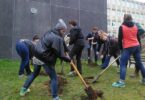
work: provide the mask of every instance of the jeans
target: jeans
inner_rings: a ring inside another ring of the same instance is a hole
[[[103,68],[106,68],[109,64],[110,60],[112,56],[116,59],[118,57],[115,53],[114,55],[106,55],[105,59],[102,65]],[[120,63],[118,58],[116,61],[116,62],[119,67],[119,65]]]
[[[109,64],[111,57],[112,56],[107,55],[105,58],[105,59],[101,66],[103,67],[101,68],[106,68]]]
[[[45,65],[43,65],[43,69],[44,68],[46,72],[49,76],[51,80],[51,84],[50,88],[51,86],[51,91],[53,98],[57,97],[58,90],[58,86],[57,75],[55,71],[54,66],[50,65],[51,66]],[[39,75],[41,68],[41,66],[39,65],[34,65],[34,72],[30,75],[26,81],[23,86],[24,88],[28,89],[31,84],[35,78]]]
[[[121,55],[120,62],[120,78],[121,80],[125,80],[126,74],[126,68],[127,66],[126,65],[131,55],[133,55],[134,58],[137,66],[141,71],[142,77],[145,78],[145,69],[143,64],[142,64],[140,52],[140,46],[134,46],[136,47],[132,47],[124,49],[123,50],[123,51]]]
[[[18,54],[21,58],[21,62],[19,71],[19,75],[20,75],[24,74],[24,70],[26,70],[27,75],[31,74],[31,72],[29,64],[29,50],[27,46],[26,47],[25,43],[21,42],[17,42],[16,45],[16,50]]]

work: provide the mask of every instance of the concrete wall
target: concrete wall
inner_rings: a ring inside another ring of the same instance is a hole
[[[12,35],[13,25],[12,21],[13,19],[12,20],[13,16],[12,18],[13,14],[13,8],[12,10],[13,6],[12,3],[14,3],[10,0],[0,0],[0,57],[3,58],[7,58],[11,57],[12,45]]]
[[[16,58],[18,57],[15,50],[15,42],[21,38],[26,38],[31,39],[34,34],[36,33],[41,35],[43,34],[52,27],[54,26],[59,18],[63,18],[67,23],[69,19],[73,19],[77,20],[79,24],[82,28],[84,33],[88,33],[91,27],[96,26],[106,31],[107,29],[107,0],[0,0],[0,10],[1,14],[0,19],[0,58]],[[31,12],[32,9],[36,10],[36,13]]]

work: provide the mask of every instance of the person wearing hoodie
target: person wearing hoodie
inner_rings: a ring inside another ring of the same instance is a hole
[[[85,45],[84,36],[80,27],[78,27],[77,22],[73,20],[70,20],[69,23],[70,27],[71,27],[69,36],[70,38],[69,45],[73,45],[73,46],[70,52],[69,51],[69,55],[71,58],[72,60],[75,55],[76,57],[77,68],[80,73],[81,74],[82,74],[82,70],[81,59],[82,52]],[[71,67],[70,73],[67,75],[71,76],[74,76],[75,74],[73,67]]]
[[[132,18],[133,17],[129,14],[125,14],[124,17],[124,21],[123,23],[119,28],[118,40],[119,48],[120,48],[122,52],[121,51],[120,66],[120,80],[116,82],[115,82],[111,85],[114,87],[125,87],[125,82],[126,72],[126,68],[127,66],[126,65],[131,55],[133,55],[134,58],[138,68],[141,70],[142,78],[142,80],[140,82],[143,84],[145,84],[145,69],[143,64],[141,60],[140,49],[140,41],[139,37],[138,30],[137,26],[133,23]]]
[[[54,100],[60,100],[58,94],[58,84],[57,75],[55,70],[55,66],[57,59],[58,58],[59,58],[67,62],[69,62],[72,60],[69,58],[70,57],[65,55],[65,51],[67,51],[65,47],[66,47],[64,41],[62,37],[65,32],[66,32],[67,28],[65,22],[61,19],[60,18],[54,29],[47,32],[42,36],[39,42],[35,45],[34,54],[35,57],[44,63],[43,66],[43,67],[48,75],[49,75],[51,81],[50,88],[51,86],[51,91],[53,99]],[[33,75],[35,74],[33,74],[29,77],[28,78],[21,89],[20,90],[20,95],[23,96],[28,92],[29,92],[29,87],[30,85],[36,77],[37,76],[37,72],[39,69],[38,70],[34,70],[34,73],[36,73],[35,78]]]

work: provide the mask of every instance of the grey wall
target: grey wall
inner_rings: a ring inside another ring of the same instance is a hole
[[[88,33],[91,27],[96,26],[106,31],[107,29],[107,0],[0,0],[0,13],[1,11],[0,20],[0,58],[16,58],[18,57],[15,50],[15,42],[21,38],[26,38],[31,39],[35,32],[36,33],[41,35],[43,34],[52,27],[54,26],[59,18],[63,18],[67,23],[69,19],[73,19],[77,20],[79,24],[82,28],[84,33]],[[37,9],[37,13],[31,13],[31,8],[35,8]]]
[[[9,58],[11,57],[12,45],[12,36],[13,24],[12,22],[13,18],[12,20],[13,16],[12,18],[13,14],[13,8],[12,10],[13,6],[13,2],[10,0],[0,0],[0,57],[3,58]]]

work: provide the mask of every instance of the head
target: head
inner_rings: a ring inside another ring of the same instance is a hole
[[[64,21],[62,20],[64,19],[59,19],[57,24],[56,24],[55,28],[59,33],[60,36],[63,36],[67,30],[67,27]]]
[[[124,21],[132,21],[133,20],[131,14],[124,14]]]
[[[72,28],[76,26],[77,26],[77,22],[74,20],[70,20],[69,23],[70,27]]]
[[[97,27],[93,27],[92,30],[93,34],[94,33],[98,32],[98,28]]]
[[[101,40],[106,41],[108,37],[108,34],[102,30],[99,30],[98,33]]]
[[[35,45],[40,39],[38,35],[34,35],[32,40]]]

